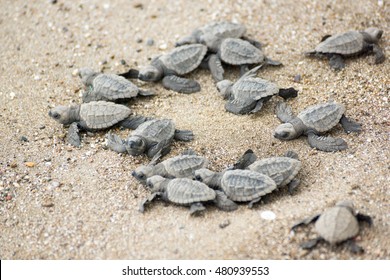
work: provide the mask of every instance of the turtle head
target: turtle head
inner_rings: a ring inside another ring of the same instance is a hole
[[[81,68],[78,70],[78,74],[81,79],[82,83],[86,86],[92,86],[93,80],[99,73],[96,72],[89,68]]]
[[[202,182],[206,184],[209,184],[213,179],[215,174],[216,173],[210,170],[205,168],[203,168],[196,170],[194,173],[194,179],[198,181]]]
[[[163,182],[167,179],[159,175],[156,175],[151,177],[146,180],[146,184],[147,188],[148,188],[153,192],[159,192],[164,191],[164,186]]]
[[[72,107],[64,106],[57,106],[49,111],[49,116],[58,122],[64,125],[70,124],[74,122],[75,121],[72,117],[71,110]]]
[[[337,207],[344,207],[348,209],[352,214],[355,214],[354,206],[352,201],[346,200],[348,201],[341,201],[336,204]]]
[[[228,99],[229,98],[231,94],[231,89],[233,84],[234,83],[228,80],[222,80],[217,83],[217,88],[220,94],[224,99]]]
[[[128,140],[126,145],[126,149],[129,154],[135,156],[137,156],[143,154],[146,149],[146,140],[139,136],[130,136]]]
[[[370,43],[376,43],[379,41],[383,34],[383,30],[377,29],[379,28],[372,27],[364,30],[365,35],[366,33],[365,40],[368,41]]]
[[[154,167],[153,165],[145,165],[137,168],[130,174],[141,183],[144,184],[146,184],[146,180],[153,175],[153,171]]]
[[[162,71],[156,67],[152,65],[147,65],[139,71],[139,75],[138,78],[143,81],[157,81],[161,79],[162,77]]]
[[[291,123],[285,123],[280,125],[275,129],[274,133],[274,137],[281,140],[289,140],[294,139],[296,138],[298,133],[297,132],[294,127]]]

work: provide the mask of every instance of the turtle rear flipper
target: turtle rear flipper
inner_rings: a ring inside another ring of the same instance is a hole
[[[196,81],[180,77],[173,75],[168,75],[170,76],[166,76],[162,79],[162,83],[165,88],[168,89],[181,93],[187,93],[185,94],[199,92],[201,88],[200,89],[200,84]]]
[[[348,118],[344,115],[343,115],[340,120],[340,122],[343,128],[346,133],[355,132],[361,132],[362,130],[361,125],[358,123]]]
[[[309,133],[308,136],[308,142],[310,146],[317,149],[322,151],[329,152],[344,150],[348,148],[347,144],[343,139],[339,138],[327,137],[323,136],[319,136],[313,133]]]
[[[284,123],[288,122],[294,118],[295,116],[293,115],[291,107],[286,103],[284,102],[278,102],[275,109],[275,112],[279,120]]]
[[[283,64],[279,61],[274,60],[267,57],[266,56],[264,60],[266,65],[277,66],[282,66]]]
[[[67,142],[73,146],[78,147],[82,146],[81,145],[81,140],[80,138],[78,124],[75,122],[71,124],[68,130],[67,138]]]
[[[345,68],[345,65],[344,60],[342,56],[337,54],[332,54],[329,60],[329,64],[332,69],[337,70],[342,70],[340,69]]]
[[[124,142],[118,135],[109,133],[107,135],[107,147],[112,150],[118,153],[125,153],[127,152],[126,147]]]
[[[124,73],[118,74],[118,75],[123,77],[127,79],[138,79],[139,75],[139,71],[135,69],[130,69],[130,70]]]
[[[238,206],[236,203],[229,199],[223,191],[215,190],[216,196],[216,197],[214,200],[215,205],[220,209],[224,211],[228,211],[228,212],[237,210]]]
[[[194,139],[194,135],[192,131],[190,130],[180,130],[176,129],[175,131],[174,138],[175,140],[180,141],[186,141],[184,142],[192,141]]]
[[[291,229],[292,231],[296,231],[294,230],[299,227],[306,225],[305,226],[310,224],[311,223],[316,222],[320,216],[320,214],[316,214],[316,215],[309,217],[301,221],[300,221],[292,226]]]
[[[198,215],[202,213],[206,210],[206,209],[201,202],[198,202],[191,204],[190,209],[190,214],[193,215]]]
[[[152,91],[142,90],[140,89],[138,93],[138,95],[146,97],[149,96],[153,96],[156,94]]]
[[[345,243],[350,252],[354,254],[360,254],[364,253],[364,249],[360,246],[356,244],[355,240],[351,239],[350,239],[345,242]]]
[[[222,81],[223,79],[224,70],[222,66],[222,63],[218,56],[214,54],[213,54],[208,57],[208,67],[212,75],[213,79],[217,82]]]
[[[301,248],[306,250],[310,250],[317,246],[319,242],[323,241],[323,238],[319,237],[314,239],[313,239],[305,242],[300,245]]]

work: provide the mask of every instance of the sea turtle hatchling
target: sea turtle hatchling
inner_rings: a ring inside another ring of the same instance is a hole
[[[129,136],[126,140],[122,140],[118,135],[109,133],[107,136],[107,147],[119,153],[129,153],[130,155],[137,156],[146,153],[148,157],[152,158],[156,156],[165,156],[170,150],[170,146],[173,139],[180,141],[191,141],[194,137],[192,131],[186,130],[177,130],[173,121],[168,119],[154,119],[145,122],[138,126],[135,130],[131,132]]]
[[[252,208],[254,203],[260,202],[261,197],[271,192],[277,188],[276,183],[268,176],[249,170],[227,170],[220,172],[214,172],[208,169],[199,169],[194,172],[194,176],[195,180],[201,181],[212,188],[221,189],[230,200],[237,202],[249,202],[248,207]]]
[[[132,176],[136,178],[139,181],[144,184],[146,183],[146,179],[155,175],[159,175],[168,178],[193,178],[193,172],[198,169],[207,167],[208,163],[207,159],[201,156],[190,154],[183,154],[165,160],[156,164],[153,161],[147,165],[139,166],[132,172]]]
[[[227,21],[220,21],[211,23],[196,29],[188,36],[181,38],[176,44],[176,46],[181,46],[181,45],[198,43],[203,44],[207,46],[210,52],[217,52],[222,40],[228,38],[241,38],[248,41],[257,46],[261,46],[260,43],[245,37],[244,36],[246,29],[244,25]]]
[[[274,137],[283,140],[291,140],[297,138],[301,135],[307,135],[309,144],[310,146],[319,150],[329,152],[347,149],[348,145],[343,139],[321,136],[318,135],[330,130],[340,122],[346,132],[361,132],[361,125],[349,119],[344,115],[345,111],[345,107],[341,104],[332,101],[326,103],[314,105],[307,108],[296,116],[293,115],[291,107],[286,104],[281,102],[276,105],[276,116],[284,123],[275,128]]]
[[[355,56],[363,53],[372,52],[375,54],[375,58],[374,63],[377,64],[381,63],[385,60],[385,56],[382,50],[379,48],[378,43],[383,34],[383,30],[371,27],[363,31],[349,31],[341,34],[337,34],[332,36],[328,35],[324,37],[321,43],[313,50],[305,53],[307,56],[316,56],[329,58],[330,67],[336,70],[339,70],[345,67],[344,57]]]
[[[281,65],[281,63],[268,58],[264,55],[263,51],[249,42],[238,38],[228,38],[221,41],[217,54],[212,54],[208,56],[208,66],[215,81],[219,82],[223,80],[223,76],[224,70],[221,61],[227,64],[232,65],[240,66],[241,75],[244,75],[249,69],[249,65],[257,64],[261,64],[277,66]]]
[[[147,187],[151,189],[152,195],[141,202],[139,209],[140,212],[144,212],[146,206],[159,196],[166,201],[172,202],[179,205],[190,206],[190,213],[195,214],[205,210],[205,208],[202,203],[208,202],[212,202],[216,204],[216,206],[225,211],[230,211],[235,210],[235,203],[231,201],[222,193],[218,193],[203,183],[186,178],[182,178],[168,179],[158,175],[156,175],[147,179]]]
[[[332,245],[336,245],[346,241],[349,248],[353,253],[360,253],[365,250],[356,244],[352,238],[358,235],[359,231],[359,222],[366,221],[371,227],[372,223],[372,219],[368,216],[360,213],[355,213],[354,207],[352,201],[343,201],[338,203],[333,207],[329,208],[321,214],[312,216],[297,223],[291,228],[293,232],[299,227],[315,222],[315,229],[319,235],[319,237],[301,244],[302,249],[312,249],[321,241],[326,241]]]
[[[104,101],[93,101],[93,102],[70,106],[57,106],[49,111],[49,116],[58,122],[64,125],[70,125],[68,132],[67,140],[71,145],[79,147],[81,144],[79,133],[79,129],[90,131],[102,130],[111,127],[115,125],[119,125],[126,128],[134,129],[144,122],[150,119],[150,118],[139,116],[131,116],[131,110],[126,106]]]
[[[281,96],[284,99],[292,98],[297,96],[297,91],[293,88],[281,89],[275,84],[262,78],[255,77],[256,73],[263,65],[260,65],[247,72],[239,80],[234,83],[228,80],[223,80],[217,83],[218,90],[223,98],[228,100],[225,105],[226,110],[234,114],[238,114],[257,113],[262,107],[264,102],[268,101],[272,96],[277,95]]]
[[[82,96],[82,100],[86,103],[92,101],[97,101],[101,100],[108,101],[113,101],[132,98],[138,95],[143,96],[149,96],[154,95],[154,93],[140,89],[134,84],[123,77],[113,74],[105,74],[96,72],[89,68],[80,68],[79,71],[79,75],[86,89]]]
[[[161,55],[153,59],[151,63],[140,70],[138,74],[138,79],[149,82],[156,82],[162,80],[163,86],[174,91],[184,93],[191,93],[200,91],[200,87],[199,83],[193,80],[187,79],[179,76],[187,74],[196,69],[201,63],[207,51],[207,47],[201,44],[193,44],[177,47],[175,48],[167,54]],[[127,73],[119,74],[122,76],[132,78],[138,72],[131,68]]]

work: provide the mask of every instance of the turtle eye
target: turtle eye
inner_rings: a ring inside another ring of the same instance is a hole
[[[140,173],[137,175],[140,179],[145,179],[146,176],[144,175],[146,174]]]
[[[153,188],[153,184],[151,182],[147,182],[146,187],[147,185],[147,187],[152,189]]]
[[[55,112],[50,115],[55,119],[59,119],[61,116],[59,113]]]
[[[285,139],[289,137],[289,133],[287,132],[281,132],[283,133],[279,133],[278,136],[280,138]]]
[[[195,180],[198,181],[202,182],[203,180],[201,176],[199,175],[195,175]]]

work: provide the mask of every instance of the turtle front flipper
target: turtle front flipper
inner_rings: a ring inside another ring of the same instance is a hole
[[[345,243],[350,252],[354,254],[359,254],[364,253],[364,249],[360,246],[356,244],[355,240],[351,239],[350,239],[345,242]]]
[[[138,79],[139,75],[139,71],[135,69],[130,69],[130,70],[124,73],[118,74],[118,76],[121,76],[127,79]]]
[[[278,102],[275,109],[275,112],[278,118],[281,122],[286,123],[290,121],[296,117],[293,115],[291,107],[286,103],[284,102]]]
[[[193,140],[194,139],[194,135],[192,131],[190,130],[181,130],[175,129],[174,138],[175,140],[180,141],[188,142]]]
[[[139,208],[139,212],[144,213],[145,209],[145,207],[151,203],[151,202],[157,198],[162,196],[162,193],[160,192],[156,192],[150,195],[150,196],[146,198],[140,203]]]
[[[216,196],[216,197],[214,200],[215,205],[220,209],[224,211],[228,211],[228,212],[237,210],[238,209],[238,205],[227,197],[225,193],[223,191],[215,190]]]
[[[296,228],[303,226],[309,225],[309,224],[317,221],[320,216],[321,215],[317,214],[315,215],[314,215],[310,217],[303,219],[305,220],[300,221],[292,226],[291,229],[293,231],[295,231]]]
[[[314,248],[318,245],[319,242],[323,241],[323,238],[319,237],[318,238],[312,239],[303,243],[302,242],[300,246],[302,249],[309,250],[310,250]]]
[[[361,125],[358,123],[348,118],[344,115],[341,116],[340,122],[343,128],[346,133],[355,132],[361,132],[362,130]]]
[[[260,110],[262,106],[262,101],[257,101],[248,99],[246,100],[232,99],[234,100],[230,100],[225,103],[225,110],[229,112],[237,115],[242,114],[254,113]]]
[[[342,56],[337,54],[332,54],[329,60],[329,64],[332,69],[337,70],[342,70],[340,69],[345,68],[345,65],[344,60]]]
[[[319,136],[313,133],[309,133],[308,136],[308,142],[310,146],[319,150],[327,152],[339,151],[347,149],[348,147],[347,143],[341,138],[335,138],[331,137]]]
[[[217,82],[221,81],[225,78],[223,78],[224,71],[221,60],[220,60],[218,56],[214,54],[213,54],[208,57],[208,67],[212,75],[213,79]]]
[[[374,60],[374,64],[379,64],[383,62],[384,62],[385,58],[384,52],[383,51],[378,45],[374,44],[373,46]]]
[[[251,200],[248,205],[248,208],[251,208],[249,209],[253,208],[254,204],[259,202],[261,199],[261,197],[258,197],[258,198]]]
[[[266,65],[277,66],[282,66],[283,64],[279,61],[274,60],[267,57],[265,57],[264,60]]]
[[[246,168],[257,160],[257,157],[253,151],[254,150],[248,149],[238,160],[237,162],[233,164],[233,166],[229,169],[233,170],[238,169],[246,169]]]
[[[356,216],[357,220],[360,222],[364,222],[368,223],[369,226],[372,226],[373,222],[371,217],[367,215],[359,213]]]
[[[173,75],[168,75],[163,78],[162,81],[163,86],[167,89],[172,90],[176,92],[190,94],[188,93],[192,93],[199,92],[201,88],[199,83],[196,81],[180,77]]]
[[[142,116],[130,116],[128,117],[119,123],[120,126],[130,129],[135,130],[138,126],[147,121],[153,120],[154,118]]]
[[[80,147],[81,143],[81,139],[80,138],[78,124],[75,122],[71,124],[68,130],[67,138],[67,142],[73,146],[78,147]]]
[[[192,204],[191,203],[190,210],[190,214],[193,215],[198,215],[207,209],[203,206],[203,204],[199,202],[197,202]]]
[[[138,93],[139,96],[147,97],[149,96],[153,96],[156,94],[152,91],[142,90],[140,89]]]
[[[154,159],[158,157],[159,158],[163,157],[164,156],[169,153],[171,149],[170,145],[171,141],[167,139],[159,142],[154,145],[153,145],[148,149],[147,154],[148,157]]]
[[[107,137],[107,147],[112,150],[118,153],[125,153],[127,152],[126,147],[124,142],[118,135],[114,134],[108,133],[106,137]]]
[[[257,48],[257,49],[262,50],[263,44],[260,42],[254,39],[252,39],[246,36],[242,36],[241,39],[242,39],[249,42],[251,44]]]
[[[300,180],[296,178],[291,181],[291,182],[287,184],[289,194],[292,195],[295,191],[299,185],[300,184]]]

